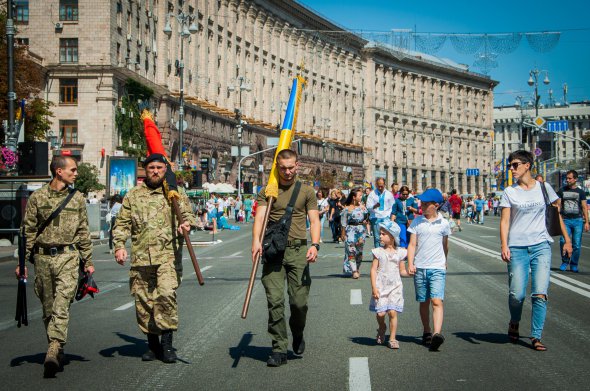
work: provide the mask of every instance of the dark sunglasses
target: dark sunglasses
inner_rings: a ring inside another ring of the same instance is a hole
[[[520,165],[525,164],[527,163],[519,162],[514,162],[509,164],[511,168],[517,170]]]

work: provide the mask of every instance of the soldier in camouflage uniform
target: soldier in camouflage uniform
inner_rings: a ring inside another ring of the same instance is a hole
[[[176,291],[179,281],[175,263],[175,256],[179,251],[179,239],[175,227],[181,235],[183,230],[190,230],[191,226],[196,226],[196,220],[192,212],[189,201],[185,194],[181,193],[179,203],[184,222],[180,224],[176,219],[164,187],[164,177],[167,170],[165,157],[160,154],[152,154],[145,160],[146,178],[144,183],[132,189],[125,197],[120,211],[117,217],[113,233],[115,249],[115,260],[123,266],[127,258],[125,243],[128,237],[132,239],[130,281],[130,289],[135,298],[136,317],[139,328],[147,335],[149,350],[141,357],[145,362],[159,358],[168,363],[176,362],[176,355],[172,346],[172,332],[178,329],[178,321]]]
[[[54,210],[58,208],[71,191],[70,187],[74,182],[78,174],[76,159],[64,156],[57,156],[52,160],[50,168],[53,178],[49,184],[34,192],[28,201],[23,221],[23,226],[26,237],[26,259],[30,259],[29,254],[34,253],[35,276],[34,289],[42,304],[43,316],[49,346],[44,363],[45,376],[53,377],[63,363],[63,348],[67,339],[70,306],[75,294],[78,280],[79,258],[85,261],[85,268],[90,273],[94,272],[92,261],[92,246],[88,226],[86,203],[83,195],[77,192],[61,212],[37,238],[38,229]]]

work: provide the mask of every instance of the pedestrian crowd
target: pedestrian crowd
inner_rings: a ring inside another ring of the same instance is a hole
[[[484,224],[486,215],[500,216],[501,258],[507,264],[509,321],[507,336],[512,343],[520,340],[520,324],[529,278],[531,282],[531,347],[537,351],[548,350],[541,340],[546,316],[553,239],[548,230],[547,221],[553,219],[560,233],[561,271],[579,272],[582,232],[590,229],[585,191],[578,187],[578,172],[567,171],[565,186],[556,192],[549,184],[532,176],[534,157],[529,151],[516,151],[507,156],[515,184],[506,188],[500,197],[469,196],[464,199],[453,189],[449,196],[432,187],[416,195],[405,185],[394,184],[388,189],[384,178],[375,178],[374,187],[356,187],[348,191],[337,189],[316,191],[298,180],[299,158],[293,150],[283,150],[276,156],[279,175],[278,196],[271,205],[266,198],[266,187],[255,196],[235,197],[212,193],[202,208],[194,209],[184,191],[170,190],[164,182],[170,173],[166,157],[155,152],[145,159],[146,179],[123,197],[113,197],[107,215],[111,228],[109,245],[120,266],[130,260],[129,287],[135,299],[136,319],[139,328],[147,337],[148,347],[141,359],[174,363],[177,359],[172,342],[179,325],[176,291],[182,281],[183,234],[194,229],[210,229],[213,234],[222,229],[235,229],[253,219],[252,261],[263,260],[262,280],[268,305],[268,329],[272,342],[272,352],[266,365],[276,367],[287,363],[288,336],[287,323],[291,329],[293,353],[301,356],[306,348],[304,335],[311,282],[310,264],[316,262],[324,236],[324,226],[327,220],[334,243],[344,243],[343,272],[357,281],[360,277],[366,239],[373,237],[372,261],[370,270],[371,296],[369,310],[375,313],[377,324],[376,342],[392,349],[401,348],[396,336],[399,314],[404,310],[403,277],[412,278],[422,326],[422,343],[435,352],[446,341],[443,333],[444,303],[450,236],[456,231],[462,232],[461,219],[473,224]],[[48,348],[44,362],[45,376],[52,377],[62,368],[71,306],[77,287],[79,270],[92,275],[94,269],[85,198],[72,188],[78,174],[76,160],[66,156],[56,156],[51,163],[52,181],[32,194],[26,206],[22,229],[26,239],[26,256],[35,266],[35,292],[41,301]],[[290,307],[290,320],[285,317],[285,283]],[[266,222],[272,238],[260,237]],[[131,237],[131,254],[124,246]],[[389,324],[389,336],[386,340],[387,320]],[[559,213],[549,214],[554,206]],[[229,225],[230,218],[238,225]]]

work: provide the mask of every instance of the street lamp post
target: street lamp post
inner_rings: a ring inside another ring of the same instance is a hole
[[[14,39],[15,31],[13,19],[13,0],[8,0],[7,5],[6,33],[7,45],[7,85],[8,89],[7,93],[8,107],[8,121],[6,130],[6,139],[8,148],[12,151],[15,152],[17,148],[18,132],[15,122],[15,106],[16,94],[14,90]]]
[[[172,34],[172,30],[170,20],[173,17],[177,19],[180,30],[180,59],[177,67],[180,80],[179,115],[178,127],[179,135],[179,147],[177,163],[180,170],[183,166],[183,142],[184,120],[184,58],[183,54],[184,50],[184,39],[197,32],[198,28],[194,21],[197,17],[195,15],[182,12],[178,14],[167,14],[167,22],[163,30],[164,33],[169,36]]]
[[[228,91],[231,92],[238,91],[238,107],[234,110],[237,123],[236,128],[237,132],[238,144],[238,154],[237,159],[239,163],[241,160],[241,156],[243,129],[243,125],[247,124],[242,119],[243,114],[242,109],[242,91],[251,91],[251,87],[244,76],[238,76],[234,84],[228,86]],[[239,168],[238,170],[238,195],[240,194],[241,178],[241,173]]]
[[[527,82],[530,87],[534,86],[534,96],[535,116],[536,119],[539,115],[539,106],[540,96],[538,92],[538,81],[540,72],[545,74],[545,78],[543,79],[543,83],[547,86],[550,82],[548,75],[548,71],[535,69],[529,72],[529,78]],[[535,148],[536,142],[535,144],[533,133],[531,132],[530,142],[531,144],[531,149]]]

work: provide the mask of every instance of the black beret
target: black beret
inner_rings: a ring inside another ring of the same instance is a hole
[[[154,162],[166,163],[167,161],[166,157],[163,155],[159,153],[153,153],[146,158],[143,163],[144,167],[146,167],[149,163]]]

